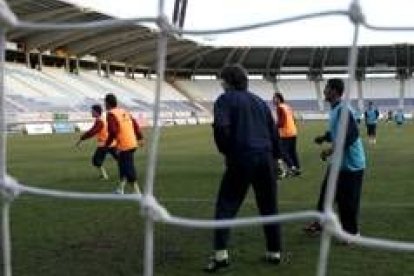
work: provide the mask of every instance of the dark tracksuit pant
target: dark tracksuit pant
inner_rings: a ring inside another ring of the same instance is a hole
[[[358,217],[359,211],[361,190],[364,170],[353,171],[347,170],[340,170],[337,182],[337,186],[335,199],[337,203],[339,217],[343,230],[350,234],[356,234],[359,232],[358,225]],[[329,168],[326,173],[323,181],[317,206],[317,210],[323,211],[323,208],[329,172]]]
[[[371,137],[375,137],[376,135],[376,131],[377,125],[375,124],[366,124],[367,130],[367,135]]]
[[[227,159],[226,162],[227,167],[222,179],[218,194],[216,205],[215,219],[231,219],[235,217],[248,191],[250,184],[252,184],[258,209],[261,215],[273,215],[278,213],[277,200],[277,186],[275,172],[275,164],[271,153],[258,153],[254,154],[250,154],[236,160]],[[268,251],[277,252],[281,251],[280,225],[276,223],[264,225],[264,230],[266,241],[266,246]],[[219,250],[226,249],[229,237],[230,228],[219,228],[214,230],[214,249]]]
[[[295,135],[294,137],[286,137],[280,138],[280,142],[282,157],[283,160],[290,169],[294,166],[298,169],[300,168],[300,165],[297,153],[296,147],[296,143],[297,139]]]
[[[107,154],[110,154],[116,160],[118,160],[118,155],[117,151],[115,147],[97,147],[94,154],[92,158],[92,162],[93,166],[100,168],[105,160]]]
[[[132,183],[136,181],[137,179],[137,175],[134,163],[134,153],[136,149],[135,148],[133,149],[124,151],[120,151],[118,157],[118,162],[119,176],[121,181],[125,180],[126,179],[128,183]]]

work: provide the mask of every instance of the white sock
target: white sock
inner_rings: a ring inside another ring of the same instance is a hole
[[[118,188],[118,192],[119,190],[122,194],[124,193],[124,189],[126,184],[126,182],[127,181],[123,180],[121,181],[120,182]]]
[[[141,194],[139,186],[137,182],[134,182],[133,185],[134,193],[137,194]]]
[[[104,167],[100,166],[102,167],[99,167],[100,172],[103,179],[108,179],[108,175]]]
[[[266,257],[268,258],[277,259],[275,258],[280,259],[281,257],[281,256],[280,252],[273,252],[267,251],[266,253]]]
[[[216,250],[214,256],[215,260],[220,261],[221,261],[225,260],[229,258],[228,252],[225,248],[225,250]]]

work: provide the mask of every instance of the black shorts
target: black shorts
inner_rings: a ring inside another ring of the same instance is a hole
[[[97,167],[101,167],[108,153],[116,160],[118,159],[118,154],[116,148],[114,147],[106,148],[108,147],[97,147],[94,154],[92,158],[92,162],[93,166]]]
[[[134,163],[134,155],[135,149],[131,149],[131,150],[124,151],[120,151],[118,157],[119,174],[120,178],[121,181],[125,179],[130,183],[135,182],[137,179],[137,175]]]
[[[376,136],[376,124],[369,124],[365,125],[367,126],[367,132],[368,136]]]

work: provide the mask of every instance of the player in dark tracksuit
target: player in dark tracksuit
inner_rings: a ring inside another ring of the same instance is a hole
[[[225,91],[216,101],[214,105],[214,120],[213,127],[215,143],[219,151],[225,158],[226,169],[222,178],[216,202],[215,220],[230,219],[235,217],[244,199],[251,184],[254,191],[258,208],[261,215],[274,215],[278,213],[277,200],[277,186],[275,172],[275,158],[279,157],[279,140],[278,133],[273,120],[270,109],[262,99],[247,90],[248,83],[247,75],[242,67],[237,65],[226,66],[221,73],[222,85]],[[229,265],[229,258],[227,248],[230,228],[220,228],[214,230],[214,254],[206,268],[205,272],[214,272]],[[265,260],[271,263],[278,264],[280,260],[281,242],[279,223],[273,223],[263,226],[266,240],[266,256]]]

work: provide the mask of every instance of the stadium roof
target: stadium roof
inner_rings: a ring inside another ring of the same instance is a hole
[[[171,36],[168,41],[167,64],[167,70],[171,72],[190,74],[215,73],[228,63],[241,63],[251,73],[264,74],[271,76],[278,74],[305,74],[318,75],[324,73],[346,73],[348,61],[348,47],[342,47],[215,47],[202,45],[187,39]],[[19,44],[21,49],[32,51],[49,52],[60,56],[81,57],[91,55],[102,61],[119,62],[141,69],[153,71],[156,59],[156,46],[158,32],[143,26],[132,26],[106,30],[102,29],[90,31],[35,31],[11,30],[7,35],[8,40]],[[18,18],[26,21],[45,22],[81,22],[106,19],[110,19],[110,16],[55,0],[8,0],[9,5]],[[414,45],[408,44],[399,45],[363,46],[359,48],[358,67],[358,72],[386,73],[397,72],[404,74],[411,74],[414,62]]]

